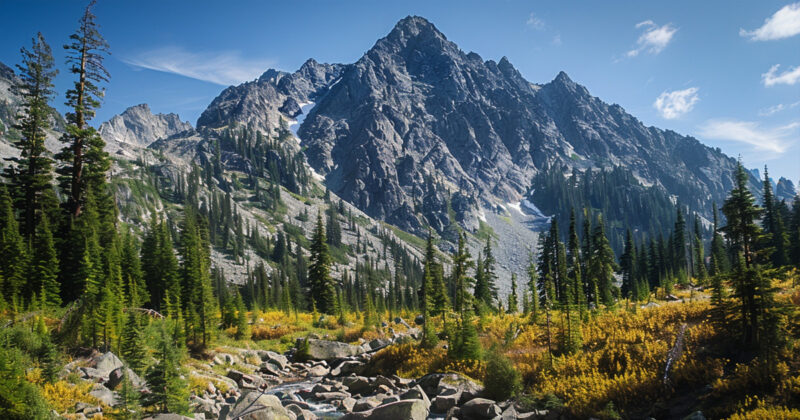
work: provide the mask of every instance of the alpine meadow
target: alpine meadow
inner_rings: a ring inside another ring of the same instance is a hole
[[[800,419],[800,196],[791,178],[797,180],[800,132],[800,3],[656,2],[396,2],[150,1],[66,0],[61,2],[1,0],[5,18],[0,56],[0,419],[452,420],[575,419]],[[455,41],[493,57],[463,51]]]

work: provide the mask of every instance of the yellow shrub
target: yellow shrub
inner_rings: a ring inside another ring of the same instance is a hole
[[[290,324],[279,324],[274,326],[260,325],[252,327],[252,340],[264,340],[277,339],[289,334],[293,333],[299,330],[297,326]]]
[[[42,395],[55,410],[59,413],[64,413],[73,409],[77,402],[82,402],[93,405],[104,405],[94,397],[88,394],[92,389],[93,384],[89,382],[83,382],[76,384],[71,384],[65,381],[61,380],[53,383],[45,383],[42,388]]]

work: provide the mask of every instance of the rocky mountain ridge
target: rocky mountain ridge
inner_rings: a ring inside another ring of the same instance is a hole
[[[508,214],[510,203],[518,202],[529,193],[533,174],[555,168],[586,170],[626,165],[643,183],[657,185],[691,209],[710,216],[710,199],[721,203],[731,186],[735,160],[691,137],[644,125],[618,105],[606,104],[562,71],[550,83],[530,84],[505,57],[498,61],[484,60],[476,53],[465,53],[422,17],[410,16],[403,19],[355,63],[324,65],[311,60],[292,75],[270,70],[257,81],[226,89],[199,118],[198,127],[218,128],[223,123],[251,124],[263,129],[272,129],[278,120],[294,118],[297,110],[289,104],[314,102],[298,131],[310,165],[325,178],[328,188],[373,217],[393,223],[413,233],[423,234],[428,226],[446,236],[455,224],[474,232],[487,210]],[[753,176],[750,186],[759,192],[761,182]]]
[[[173,113],[165,114],[152,114],[148,104],[140,104],[128,108],[122,113],[113,117],[99,126],[98,131],[108,145],[112,145],[119,151],[121,143],[141,147],[146,147],[157,140],[165,138],[193,129],[191,123],[181,121],[178,115]]]

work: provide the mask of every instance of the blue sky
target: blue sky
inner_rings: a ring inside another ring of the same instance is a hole
[[[464,50],[478,52],[485,60],[507,57],[529,81],[543,83],[552,79],[561,69],[608,103],[617,103],[647,124],[690,135],[733,156],[741,154],[748,167],[769,165],[772,176],[786,176],[797,183],[800,174],[800,2],[764,0],[747,2],[741,1],[496,1],[257,1],[101,0],[94,11],[113,54],[105,61],[112,77],[103,106],[96,119],[97,124],[133,105],[145,102],[156,112],[175,112],[192,123],[224,86],[255,78],[269,67],[293,72],[310,56],[322,62],[353,63],[405,15],[423,15]],[[41,30],[54,49],[63,70],[62,45],[74,29],[85,1],[1,0],[5,23],[0,30],[0,61],[10,66],[19,61],[19,46],[28,45],[35,32]],[[64,70],[56,82],[60,95],[55,105],[62,109],[63,95],[71,80]]]

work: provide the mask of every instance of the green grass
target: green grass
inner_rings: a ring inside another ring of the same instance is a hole
[[[404,231],[394,226],[384,222],[382,222],[383,225],[393,231],[396,236],[405,242],[421,250],[425,248],[426,244],[426,240],[410,233]]]
[[[477,231],[473,235],[474,237],[483,241],[490,237],[495,238],[497,237],[492,228],[485,222],[479,220],[479,227]]]

